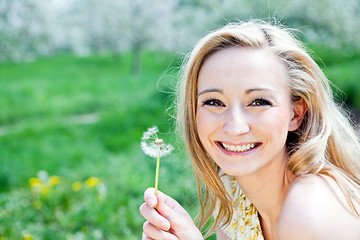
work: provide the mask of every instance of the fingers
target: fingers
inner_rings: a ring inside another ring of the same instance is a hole
[[[158,193],[156,197],[155,194],[155,189],[153,188],[149,188],[145,191],[144,195],[144,199],[147,204],[150,208],[155,208],[159,203],[159,201],[166,204],[168,207],[182,215],[187,215],[187,214],[186,210],[182,208],[180,204],[175,200],[167,195],[158,190]]]
[[[159,191],[156,197],[154,188],[150,188],[145,191],[144,196],[145,203],[140,206],[140,212],[147,220],[143,227],[144,232],[143,239],[152,239],[156,240],[167,239],[203,239],[201,232],[197,228],[191,217],[186,211],[176,200]]]
[[[157,207],[157,211],[172,224],[172,228],[176,228],[177,225],[182,225],[186,224],[187,225],[193,223],[192,219],[185,209],[175,200],[171,198],[165,198],[159,197],[159,202]]]
[[[141,214],[147,220],[142,227],[144,232],[142,238],[144,240],[152,240],[171,239],[177,240],[178,238],[170,232],[170,222],[158,212],[156,208],[159,202],[158,197],[165,198],[171,198],[159,191],[158,192],[158,196],[155,195],[155,188],[150,188],[145,191],[144,196],[145,203],[142,204],[139,209]]]
[[[187,212],[178,202],[173,199],[169,197],[165,197],[159,196],[157,208],[157,211],[171,223],[171,232],[180,239],[204,239],[201,233],[195,224],[191,217]]]
[[[165,194],[161,194],[161,196],[159,196],[159,200],[157,200],[165,204],[164,205],[164,206],[166,209],[167,210],[171,209],[173,211],[179,214],[187,217],[188,216],[189,216],[187,212],[177,201],[172,198],[165,195]],[[162,196],[164,195],[167,197]]]
[[[144,194],[144,199],[146,204],[147,203],[150,208],[155,208],[158,203],[157,197],[156,197],[155,193],[155,189],[153,188],[150,188],[146,189],[146,190]],[[160,192],[161,191],[158,191],[158,195]]]
[[[142,240],[155,240],[149,237],[143,232],[142,236]]]
[[[153,208],[149,207],[147,203],[143,203],[140,207],[139,209],[144,218],[148,220],[151,224],[165,231],[168,231],[170,228],[170,222],[165,218],[161,215]]]
[[[162,240],[179,240],[177,237],[169,232],[164,231],[156,227],[150,223],[151,222],[146,221],[143,226],[143,234],[142,239],[145,240],[151,239]]]
[[[177,201],[165,194],[160,191],[159,190],[157,196],[155,196],[155,188],[149,188],[145,191],[144,196],[145,203],[140,207],[140,211],[143,216],[151,223],[156,226],[166,231],[168,230],[165,222],[171,223],[171,227],[173,228],[177,226],[181,226],[185,224],[187,225],[193,223],[192,219],[186,211]],[[155,211],[151,211],[152,208]],[[158,208],[155,210],[154,208]]]

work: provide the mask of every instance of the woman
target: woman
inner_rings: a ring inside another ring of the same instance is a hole
[[[179,88],[178,119],[192,160],[197,181],[201,210],[197,218],[199,230],[184,209],[173,199],[161,192],[156,198],[152,188],[145,191],[145,202],[140,208],[140,212],[147,220],[144,225],[143,239],[204,239],[200,232],[213,214],[214,221],[205,237],[216,231],[217,239],[282,239],[286,240],[299,239],[360,239],[360,147],[352,126],[333,100],[328,81],[321,70],[291,33],[283,28],[265,23],[253,21],[248,23],[232,24],[209,34],[197,43],[186,64],[183,79]]]

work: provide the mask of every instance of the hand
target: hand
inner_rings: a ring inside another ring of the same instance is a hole
[[[142,240],[202,240],[204,239],[201,233],[195,225],[191,217],[179,203],[165,194],[159,191],[157,197],[155,195],[154,188],[148,188],[144,194],[145,203],[140,206],[140,213],[145,217],[146,221],[143,226],[143,233]]]

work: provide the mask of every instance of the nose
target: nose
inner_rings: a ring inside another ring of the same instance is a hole
[[[225,133],[231,136],[236,136],[245,134],[249,132],[250,128],[247,116],[246,115],[245,110],[241,109],[241,107],[233,107],[235,108],[230,108],[225,115],[225,123],[223,128]]]

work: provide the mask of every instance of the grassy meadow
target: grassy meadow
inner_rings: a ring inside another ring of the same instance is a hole
[[[115,56],[98,56],[82,58],[67,56],[58,56],[41,59],[31,63],[11,64],[0,64],[1,99],[0,136],[0,239],[22,239],[29,235],[36,239],[140,239],[143,220],[138,211],[144,189],[154,184],[155,168],[155,160],[144,155],[140,149],[140,140],[143,132],[154,125],[158,126],[166,141],[178,146],[178,141],[173,134],[174,126],[171,107],[176,79],[169,73],[176,71],[179,61],[172,54],[148,52],[143,55],[142,73],[138,76],[131,75],[131,55]],[[160,189],[170,193],[181,202],[189,204],[195,200],[193,184],[189,179],[189,164],[182,158],[181,148],[177,147],[177,152],[161,160]],[[96,179],[95,183],[88,184],[90,178]],[[50,179],[59,179],[56,184]]]
[[[181,59],[174,54],[162,52],[144,52],[142,58],[142,73],[137,76],[131,75],[131,55],[78,57],[63,55],[40,59],[29,63],[0,63],[0,240],[13,239],[140,239],[144,220],[138,212],[138,208],[142,202],[143,191],[154,184],[155,168],[156,161],[145,155],[140,148],[141,135],[149,127],[157,125],[162,133],[161,137],[174,145],[176,149],[172,155],[163,158],[161,162],[159,188],[177,199],[194,216],[197,210],[196,192],[189,162],[185,159],[182,147],[174,133],[173,104],[176,73]],[[360,108],[360,96],[354,93],[360,92],[359,75],[360,54],[342,50],[335,50],[314,45],[313,49],[325,64],[321,66],[338,87],[348,93],[342,97],[355,108]]]

